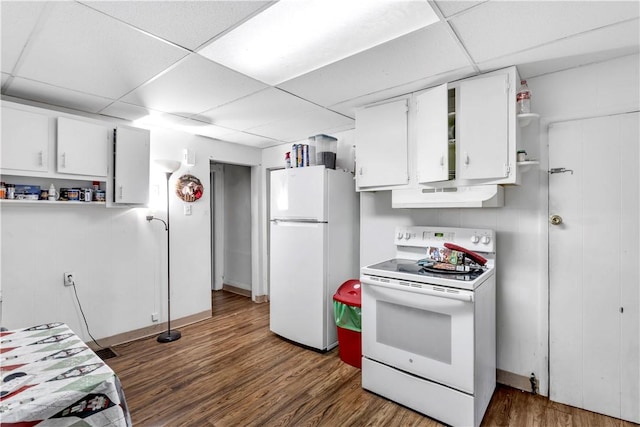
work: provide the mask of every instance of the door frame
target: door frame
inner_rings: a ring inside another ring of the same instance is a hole
[[[212,196],[210,199],[212,216],[211,239],[211,248],[213,256],[211,265],[212,275],[211,290],[221,290],[223,286],[224,266],[224,221],[225,217],[224,212],[224,164],[210,161],[210,175]]]
[[[210,178],[212,195],[211,200],[212,224],[210,233],[212,257],[211,264],[211,290],[217,290],[222,289],[224,272],[224,177],[223,164],[231,164],[250,168],[251,182],[250,186],[251,210],[250,222],[251,232],[251,297],[254,302],[262,302],[266,301],[261,280],[264,260],[262,255],[261,238],[262,228],[260,224],[261,212],[260,193],[262,186],[260,172],[262,168],[258,165],[227,162],[210,159]],[[220,273],[218,283],[214,274],[216,271]],[[221,167],[220,170],[213,169],[217,166]]]

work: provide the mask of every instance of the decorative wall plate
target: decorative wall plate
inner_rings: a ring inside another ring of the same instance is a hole
[[[178,179],[176,183],[176,195],[181,199],[186,202],[194,202],[202,197],[203,191],[204,190],[203,186],[198,178],[194,176],[189,174],[185,174]]]

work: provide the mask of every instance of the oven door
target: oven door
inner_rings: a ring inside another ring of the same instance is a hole
[[[446,289],[442,287],[422,288],[411,287],[409,283],[393,279],[372,278],[365,275],[361,277],[362,289],[362,353],[365,357],[429,380],[446,385],[467,393],[474,394],[474,307],[472,291]]]

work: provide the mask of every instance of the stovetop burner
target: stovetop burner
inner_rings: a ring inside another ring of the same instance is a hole
[[[476,268],[466,272],[437,269],[419,265],[416,260],[402,259],[392,259],[387,261],[370,266],[369,269],[409,274],[425,278],[432,277],[444,279],[463,281],[471,281],[476,279],[482,275],[486,270],[480,268]]]

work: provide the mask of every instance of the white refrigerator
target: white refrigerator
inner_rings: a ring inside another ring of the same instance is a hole
[[[353,176],[350,172],[328,169],[321,165],[271,171],[270,188],[270,263],[269,267],[270,329],[279,336],[308,347],[322,351],[330,349],[337,345],[337,331],[333,314],[333,294],[345,280],[359,278],[359,198],[355,190]]]

